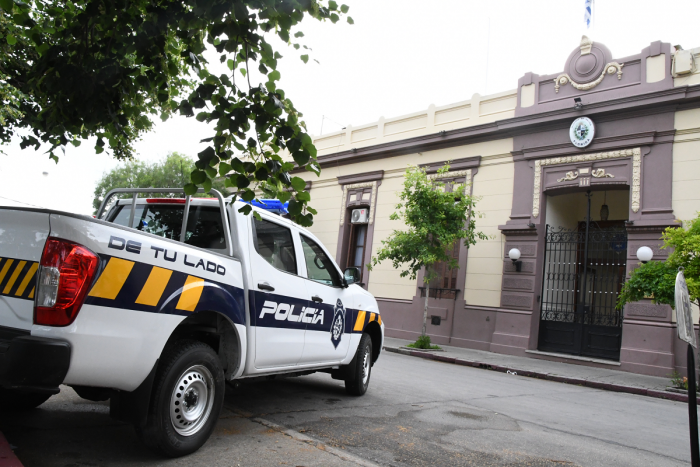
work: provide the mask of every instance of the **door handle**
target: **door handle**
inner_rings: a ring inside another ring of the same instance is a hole
[[[273,291],[276,289],[268,283],[266,282],[260,282],[262,283],[258,283],[258,288],[261,290]]]
[[[317,295],[315,295],[311,297],[312,301],[319,303],[322,303],[323,301],[323,299],[319,296]]]

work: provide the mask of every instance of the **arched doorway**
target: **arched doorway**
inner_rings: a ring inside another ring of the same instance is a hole
[[[625,279],[627,255],[627,232],[625,223],[628,219],[629,207],[629,189],[625,185],[611,191],[548,193],[546,200],[546,214],[545,251],[540,308],[539,350],[615,360],[619,360],[622,330],[622,311],[616,309],[617,298]]]

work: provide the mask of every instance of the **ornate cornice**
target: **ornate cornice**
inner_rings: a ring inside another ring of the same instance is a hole
[[[318,162],[322,168],[330,166],[343,165],[414,153],[418,151],[427,151],[511,137],[569,125],[563,120],[581,115],[594,115],[601,113],[596,122],[616,120],[622,115],[626,118],[640,114],[647,115],[674,111],[681,108],[685,110],[700,107],[700,85],[691,85],[603,101],[586,105],[586,110],[582,113],[573,109],[560,109],[499,120],[495,122],[471,126],[443,132],[414,137],[318,156]],[[294,169],[299,172],[304,169]]]
[[[607,74],[612,74],[617,73],[618,77],[618,80],[621,80],[622,74],[622,67],[625,65],[615,62],[611,62],[605,65],[603,72],[597,79],[588,83],[577,83],[566,73],[561,74],[554,79],[555,85],[555,93],[559,93],[559,88],[569,83],[576,89],[582,91],[586,91],[592,89],[601,83]]]
[[[632,158],[632,203],[631,208],[634,213],[638,212],[640,207],[641,179],[641,148],[635,148],[633,149],[567,156],[557,157],[552,157],[535,161],[533,193],[533,206],[532,213],[533,217],[537,218],[540,210],[542,168],[548,166],[586,162],[592,162],[609,159]],[[557,181],[572,180],[578,177],[578,172],[570,172],[563,178]],[[603,174],[596,177],[599,178],[608,175],[603,170]],[[570,173],[572,178],[567,178]]]

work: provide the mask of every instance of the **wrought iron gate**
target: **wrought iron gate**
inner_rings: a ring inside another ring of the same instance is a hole
[[[539,350],[550,351],[608,359],[619,360],[622,328],[622,312],[615,309],[617,298],[625,279],[627,248],[627,232],[622,222],[581,222],[576,230],[560,229],[556,230],[547,224],[539,339]]]

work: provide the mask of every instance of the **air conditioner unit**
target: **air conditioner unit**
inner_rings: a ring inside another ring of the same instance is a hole
[[[351,217],[351,224],[359,224],[368,223],[369,217],[369,210],[366,208],[356,209],[352,210]]]

